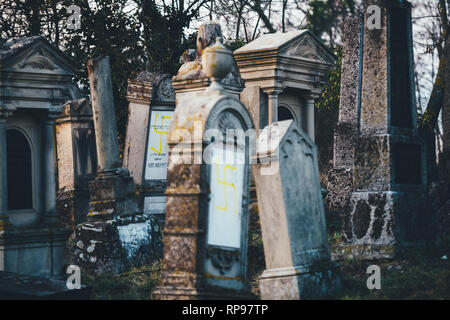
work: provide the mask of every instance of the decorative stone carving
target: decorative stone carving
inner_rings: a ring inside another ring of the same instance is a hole
[[[177,75],[173,77],[174,82],[180,82],[175,85],[180,88],[192,86],[193,84],[184,81],[191,80],[202,80],[202,87],[206,87],[209,85],[208,78],[202,66],[202,54],[207,47],[213,45],[219,37],[221,43],[222,41],[222,32],[219,24],[215,23],[207,23],[200,26],[197,38],[197,45],[195,59],[191,48],[190,51],[185,51],[181,58],[183,64],[178,71]],[[241,91],[244,85],[244,82],[240,75],[239,69],[233,60],[231,71],[226,76],[222,77],[221,83],[228,87],[234,91]]]

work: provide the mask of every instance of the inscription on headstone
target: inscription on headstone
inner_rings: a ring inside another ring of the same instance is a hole
[[[245,154],[242,152],[235,152],[229,149],[213,148],[211,155],[211,198],[209,206],[208,233],[208,245],[215,245],[236,248],[240,248],[241,244],[242,197],[244,185],[245,159]]]
[[[149,129],[149,134],[147,150],[147,155],[145,171],[145,180],[163,180],[167,179],[168,151],[167,137],[170,124],[173,117],[173,111],[151,111],[151,119]]]

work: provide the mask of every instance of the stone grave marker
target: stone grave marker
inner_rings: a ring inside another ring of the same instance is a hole
[[[96,59],[90,60],[88,64],[96,138],[98,165],[98,171],[95,179],[89,183],[90,193],[90,207],[86,222],[77,226],[75,232],[75,244],[71,258],[74,265],[79,265],[83,272],[96,274],[122,272],[134,266],[139,266],[153,254],[153,249],[158,245],[159,237],[154,235],[159,233],[159,226],[148,216],[139,211],[134,183],[127,169],[121,167],[121,162],[119,154],[110,69],[108,56]]]
[[[161,219],[164,217],[166,200],[165,193],[167,182],[168,150],[167,137],[175,106],[175,93],[170,75],[161,73],[143,71],[136,78],[128,81],[127,99],[129,103],[129,113],[124,156],[124,167],[128,168],[138,190],[139,208],[146,214],[155,215]]]
[[[423,139],[419,134],[417,126],[417,112],[415,92],[411,5],[408,1],[369,0],[364,3],[365,10],[372,5],[379,6],[381,14],[381,29],[371,29],[367,28],[367,22],[371,15],[365,14],[360,34],[347,33],[345,37],[354,37],[357,44],[357,38],[361,36],[359,53],[347,49],[348,62],[356,66],[356,61],[351,62],[359,55],[359,74],[361,80],[358,84],[345,88],[341,103],[342,110],[347,110],[347,114],[340,114],[340,120],[348,123],[348,135],[342,134],[337,136],[335,147],[335,165],[350,168],[351,178],[347,175],[337,176],[337,183],[344,184],[352,183],[350,199],[344,202],[343,219],[343,243],[332,251],[336,258],[343,258],[349,255],[359,258],[368,259],[392,258],[400,246],[419,244],[433,241],[435,226],[435,217],[427,196],[427,151]],[[354,152],[342,153],[342,138],[347,149],[354,145]],[[352,29],[358,31],[358,23],[353,23]],[[344,82],[348,82],[348,71],[344,78]]]
[[[248,139],[223,138],[229,129],[244,132],[253,128],[251,116],[239,100],[227,94],[220,84],[220,80],[229,73],[233,62],[232,53],[225,49],[218,37],[217,42],[204,50],[202,57],[202,65],[206,75],[212,79],[211,87],[192,98],[188,104],[186,99],[181,106],[177,105],[169,134],[169,164],[167,194],[166,223],[164,234],[164,255],[161,284],[154,293],[155,299],[185,299],[250,298],[246,280],[248,216],[250,173],[249,159],[250,145]],[[180,141],[180,134],[191,139]]]
[[[307,299],[324,297],[340,285],[335,266],[331,263],[327,237],[324,209],[321,192],[316,146],[306,133],[299,129],[293,119],[274,123],[263,130],[258,138],[257,153],[258,163],[253,165],[258,199],[264,250],[267,268],[259,279],[261,299]]]

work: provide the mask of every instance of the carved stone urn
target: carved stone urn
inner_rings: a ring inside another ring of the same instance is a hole
[[[226,76],[231,72],[233,64],[233,56],[232,52],[223,46],[221,37],[217,37],[215,44],[208,47],[203,51],[202,56],[202,66],[205,73],[207,77],[211,78],[212,82],[210,89],[215,89],[220,91],[224,90],[219,81]]]

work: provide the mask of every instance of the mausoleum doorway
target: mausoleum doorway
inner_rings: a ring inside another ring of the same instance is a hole
[[[9,174],[7,178],[8,190],[8,211],[11,213],[17,210],[28,210],[33,209],[32,162],[32,150],[29,142],[25,134],[18,129],[15,128],[7,130],[7,170]]]
[[[279,105],[278,108],[278,121],[291,120],[295,120],[293,121],[298,122],[293,113],[289,107],[284,105]]]

